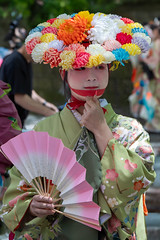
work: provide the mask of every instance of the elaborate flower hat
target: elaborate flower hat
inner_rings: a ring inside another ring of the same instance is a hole
[[[70,15],[64,14],[60,15],[56,18],[50,19],[45,22],[39,24],[33,29],[29,33],[25,41],[27,53],[31,55],[34,62],[39,63],[50,64],[51,68],[60,66],[65,70],[84,67],[91,68],[99,65],[103,63],[108,64],[112,62],[114,66],[120,63],[123,65],[125,61],[129,60],[130,56],[134,56],[149,51],[151,40],[147,32],[140,23],[135,22],[130,19],[121,17],[121,16],[110,14],[99,13],[94,14],[87,11],[82,11],[78,13]]]

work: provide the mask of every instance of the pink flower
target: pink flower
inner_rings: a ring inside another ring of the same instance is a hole
[[[121,47],[121,43],[116,40],[108,40],[104,42],[103,46],[106,51],[112,51]]]
[[[139,148],[143,153],[152,153],[152,148],[149,146],[143,146]]]
[[[85,52],[85,47],[82,45],[78,43],[74,44],[75,43],[71,44],[63,50],[74,51],[75,51],[76,54],[81,52]]]
[[[14,206],[17,202],[19,199],[24,200],[25,200],[25,199],[28,195],[30,193],[27,192],[23,194],[19,196],[18,196],[13,199],[9,201],[9,205],[10,207],[14,207]]]
[[[74,67],[72,68],[78,68],[86,66],[89,60],[90,54],[86,52],[80,52],[79,54],[78,52],[75,60],[72,66]]]
[[[57,34],[58,29],[56,27],[48,26],[50,27],[46,27],[40,32],[43,34],[50,33]]]
[[[110,169],[106,170],[107,175],[106,173],[106,178],[111,180],[112,181],[116,181],[114,180],[118,177],[118,173],[114,170],[116,169]]]
[[[40,38],[39,37],[35,37],[33,38],[29,41],[27,42],[26,46],[26,50],[28,54],[31,54],[33,50],[36,45],[41,43]]]
[[[137,169],[137,164],[132,163],[132,162],[127,159],[126,158],[124,168],[130,171],[131,172],[133,172],[136,167]]]

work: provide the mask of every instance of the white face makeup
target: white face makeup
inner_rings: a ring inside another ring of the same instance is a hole
[[[105,64],[104,64],[99,65],[99,66],[91,68],[87,68],[73,69],[74,70],[69,69],[68,72],[68,82],[71,89],[71,94],[76,98],[80,100],[86,100],[84,99],[88,96],[87,94],[93,92],[91,91],[97,92],[101,92],[100,90],[104,89],[107,87],[108,83],[108,66]],[[100,94],[96,94],[99,98],[103,93],[98,93]],[[81,90],[79,91],[73,91],[72,89]],[[83,93],[83,94],[80,93],[84,92]]]

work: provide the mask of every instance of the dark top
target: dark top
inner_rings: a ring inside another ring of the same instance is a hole
[[[0,79],[7,83],[11,84],[11,91],[9,94],[10,99],[12,100],[16,107],[19,115],[21,119],[23,126],[24,121],[28,114],[28,111],[17,104],[15,103],[14,99],[14,95],[17,94],[26,94],[30,96],[31,96],[32,88],[32,75],[33,77],[32,68],[32,64],[27,62],[23,55],[16,51],[14,51],[14,52],[6,57],[5,57],[0,69]]]

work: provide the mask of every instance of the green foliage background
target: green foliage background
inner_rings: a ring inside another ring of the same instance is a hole
[[[10,21],[14,19],[18,14],[22,14],[23,18],[19,25],[26,28],[28,31],[42,22],[48,19],[56,17],[60,14],[66,13],[69,14],[75,13],[84,10],[88,10],[93,13],[100,12],[116,14],[130,18],[141,23],[146,22],[160,16],[160,0],[154,0],[148,1],[144,0],[0,0],[0,46],[8,47],[3,39],[8,29]],[[110,72],[110,78],[109,85],[105,94],[107,99],[117,111],[122,113],[127,111],[129,115],[128,96],[131,94],[132,90],[131,76],[132,70],[130,62],[124,66],[126,67],[121,66],[114,72]],[[47,65],[41,64],[33,64],[34,70],[34,88],[38,93],[49,101],[56,103],[58,105],[63,104],[65,100],[63,94],[60,93],[63,91],[62,83],[57,69],[52,69]]]
[[[3,18],[8,18],[13,17],[17,14],[21,13],[26,23],[30,28],[47,19],[56,17],[56,16],[65,12],[68,14],[74,13],[83,10],[88,10],[91,12],[95,12],[99,11],[103,12],[108,13],[115,11],[120,7],[128,5],[130,6],[137,5],[137,6],[146,4],[146,1],[142,0],[0,0],[0,17]],[[160,1],[158,0],[152,0],[152,4],[157,3]]]

